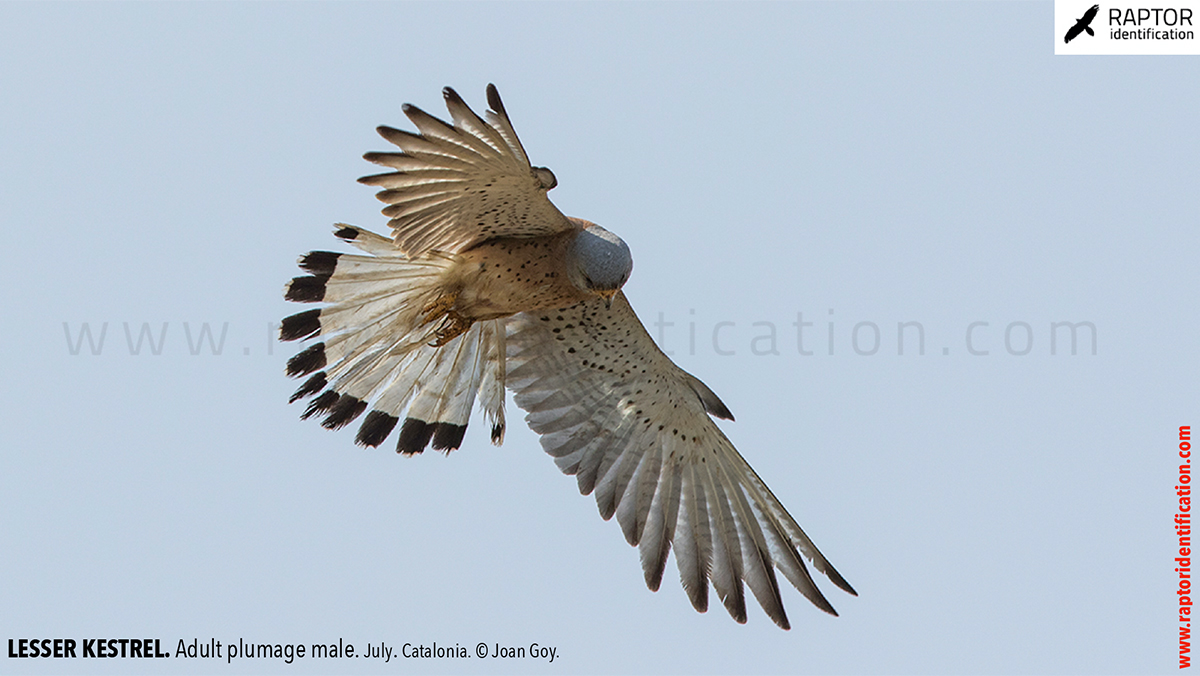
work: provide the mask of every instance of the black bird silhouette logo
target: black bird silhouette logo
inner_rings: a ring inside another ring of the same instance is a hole
[[[1086,31],[1088,35],[1092,36],[1096,35],[1090,25],[1095,18],[1099,10],[1099,5],[1095,4],[1085,12],[1085,14],[1069,29],[1064,38],[1064,42],[1068,43],[1075,38],[1081,33]]]

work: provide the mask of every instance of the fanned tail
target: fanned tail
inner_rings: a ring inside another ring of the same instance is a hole
[[[376,447],[386,439],[404,416],[397,442],[398,453],[417,454],[430,444],[437,450],[452,450],[460,447],[476,397],[491,425],[493,443],[502,443],[504,430],[504,320],[477,321],[467,331],[439,347],[433,347],[439,323],[429,321],[422,311],[440,298],[445,274],[455,263],[455,256],[432,251],[411,260],[400,253],[391,240],[354,226],[339,225],[335,234],[369,255],[353,255],[318,251],[303,255],[298,264],[308,275],[295,278],[285,287],[285,299],[297,302],[323,302],[327,305],[290,316],[282,321],[280,337],[284,341],[317,339],[287,362],[287,375],[307,378],[289,402],[313,396],[301,418],[323,415],[322,426],[338,430],[367,412],[354,441],[362,446]]]

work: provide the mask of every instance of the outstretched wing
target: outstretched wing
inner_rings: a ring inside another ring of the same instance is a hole
[[[602,300],[587,301],[562,310],[518,314],[508,320],[508,385],[544,447],[564,473],[576,476],[582,494],[594,493],[601,513],[606,520],[615,514],[629,543],[639,547],[646,581],[652,591],[660,586],[668,551],[673,547],[683,586],[697,611],[706,611],[709,580],[733,618],[746,622],[743,580],[775,623],[789,628],[775,574],[776,567],[808,599],[827,613],[837,614],[815,585],[801,555],[845,592],[856,593],[820,552],[707,414],[730,417],[726,408],[707,387],[675,365],[658,349],[620,292],[608,309]]]
[[[376,196],[387,205],[381,212],[390,218],[396,246],[411,258],[433,250],[455,253],[492,238],[544,236],[572,228],[565,216],[548,200],[547,193],[557,182],[548,168],[532,167],[511,125],[495,86],[488,84],[487,93],[490,109],[485,120],[476,115],[451,87],[442,90],[454,124],[449,124],[407,103],[402,110],[421,133],[415,134],[384,126],[377,128],[382,137],[400,148],[401,152],[371,152],[363,156],[368,160],[396,171],[363,177],[359,182],[383,188]]]

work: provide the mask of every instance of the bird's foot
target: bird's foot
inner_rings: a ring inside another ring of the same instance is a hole
[[[421,312],[424,316],[424,323],[429,323],[450,313],[453,306],[457,303],[458,297],[458,293],[448,293],[440,296],[434,301],[423,307]]]
[[[451,310],[445,314],[445,320],[442,325],[435,333],[436,339],[431,345],[433,347],[441,347],[445,345],[468,330],[473,323],[473,320],[465,318],[456,311]]]

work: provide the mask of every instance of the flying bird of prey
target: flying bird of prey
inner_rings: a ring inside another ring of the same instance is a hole
[[[378,133],[400,151],[366,153],[365,159],[391,170],[359,179],[377,188],[393,235],[388,238],[352,225],[336,225],[335,236],[363,251],[358,256],[317,250],[298,259],[305,273],[286,285],[286,300],[325,305],[283,319],[282,340],[317,339],[287,362],[288,375],[307,378],[290,401],[313,397],[301,417],[320,416],[324,428],[339,429],[366,413],[354,441],[367,448],[381,445],[403,418],[396,440],[398,452],[412,456],[428,446],[447,452],[460,446],[476,399],[490,424],[493,444],[504,441],[506,385],[545,449],[564,473],[576,476],[581,493],[594,495],[604,520],[615,515],[629,544],[639,547],[646,585],[657,591],[672,548],[684,588],[696,610],[707,610],[709,582],[735,620],[746,622],[744,582],[771,619],[788,629],[775,569],[819,608],[837,615],[813,581],[804,559],[841,589],[856,595],[709,416],[733,420],[730,411],[704,383],[676,366],[654,343],[620,290],[633,270],[630,250],[620,238],[592,222],[564,216],[546,197],[558,181],[549,169],[530,165],[494,85],[488,85],[486,118],[478,117],[450,87],[442,90],[453,125],[406,104],[402,109],[419,134],[381,126]]]
[[[1095,18],[1099,10],[1099,5],[1095,4],[1085,12],[1085,14],[1069,29],[1064,38],[1064,42],[1068,43],[1078,36],[1082,32],[1086,31],[1088,35],[1092,36],[1096,35],[1090,25]]]

